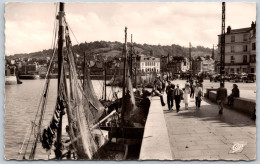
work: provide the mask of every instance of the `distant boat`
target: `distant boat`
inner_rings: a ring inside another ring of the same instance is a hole
[[[20,80],[21,79],[30,80],[35,80],[40,78],[40,76],[38,75],[19,75]]]
[[[17,84],[17,81],[16,76],[5,76],[5,85],[10,85]]]
[[[6,66],[5,71],[5,85],[21,84],[23,83],[17,78],[17,77],[15,73],[16,67],[14,66]]]
[[[58,74],[49,74],[48,77],[50,79],[57,79],[58,78]],[[46,74],[40,74],[39,77],[40,75],[40,79],[45,79],[46,78]]]

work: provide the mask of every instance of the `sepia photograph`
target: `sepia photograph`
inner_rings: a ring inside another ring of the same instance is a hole
[[[217,2],[9,2],[5,3],[4,20],[5,49],[4,124],[4,159],[21,161],[48,160],[62,160],[149,161],[153,160],[166,161],[252,161],[256,160],[256,31],[256,2],[222,2]]]

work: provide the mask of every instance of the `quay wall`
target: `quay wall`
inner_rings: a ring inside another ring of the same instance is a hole
[[[255,115],[256,103],[256,101],[254,100],[249,99],[245,98],[241,98],[242,97],[238,98],[234,98],[234,103],[232,107],[231,108],[235,110],[240,111],[250,116],[251,116]],[[211,101],[216,103],[216,91],[209,91],[208,97],[209,101],[210,99]],[[225,103],[226,104],[227,102],[227,98]]]
[[[158,97],[152,97],[151,103],[150,107],[149,112],[145,126],[145,128],[142,142],[141,149],[139,157],[139,160],[173,160],[171,151],[169,138],[167,129],[164,116],[163,109],[160,103],[160,98]]]

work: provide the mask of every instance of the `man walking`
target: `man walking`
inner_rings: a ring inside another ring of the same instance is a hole
[[[177,113],[179,112],[180,108],[180,102],[183,95],[183,91],[179,88],[179,84],[177,84],[176,87],[176,89],[174,89],[174,93],[173,93],[176,105],[176,109]]]
[[[224,88],[224,83],[221,83],[220,86],[221,87],[217,89],[217,93],[216,98],[218,104],[219,110],[220,108],[219,113],[220,115],[223,114],[223,105],[226,99],[227,95],[227,90],[228,89]]]
[[[165,104],[163,98],[163,94],[161,92],[161,83],[159,78],[157,79],[156,79],[154,83],[154,87],[152,92],[154,92],[155,96],[159,96],[160,97],[161,105],[164,106],[165,106]]]
[[[173,92],[175,87],[174,84],[171,84],[171,81],[168,81],[168,86],[166,88],[167,99],[168,109],[171,110],[172,110],[173,104],[174,106],[173,101]]]
[[[202,94],[202,90],[199,84],[200,83],[196,83],[196,86],[194,90],[195,100],[196,109],[200,109],[201,98]]]

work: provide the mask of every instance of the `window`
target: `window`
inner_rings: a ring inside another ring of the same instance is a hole
[[[234,56],[231,56],[231,63],[234,63],[235,61],[235,60]]]
[[[240,71],[239,67],[238,69],[237,67],[237,73],[241,72]]]
[[[243,52],[247,52],[247,45],[243,45]]]
[[[247,55],[243,55],[243,63],[247,63]]]
[[[232,68],[230,69],[231,73],[234,73],[234,68]]]
[[[256,50],[256,44],[254,43],[252,43],[252,50]]]
[[[256,55],[250,55],[250,62],[255,63],[256,61]]]
[[[231,53],[234,53],[235,51],[235,46],[231,46]]]
[[[231,36],[231,42],[235,42],[235,36]]]
[[[243,41],[248,41],[248,34],[244,34],[243,37]]]

